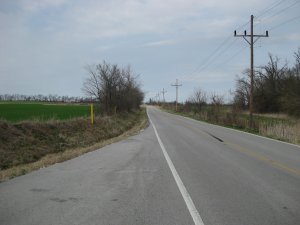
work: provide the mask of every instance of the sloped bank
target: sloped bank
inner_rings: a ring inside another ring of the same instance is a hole
[[[90,151],[98,149],[106,145],[122,139],[136,133],[148,125],[148,121],[145,109],[130,113],[126,113],[118,114],[114,116],[100,117],[95,117],[95,124],[91,125],[88,118],[81,118],[64,121],[57,121],[39,122],[25,121],[17,124],[13,124],[0,120],[0,181],[24,174],[36,169],[73,158]]]

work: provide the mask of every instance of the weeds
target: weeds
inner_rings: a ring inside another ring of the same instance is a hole
[[[138,131],[147,125],[147,118],[145,109],[124,115],[122,114],[109,117],[96,117],[94,127],[90,124],[88,119],[84,118],[78,118],[68,121],[34,122],[26,122],[18,124],[11,124],[0,120],[0,180],[15,176],[24,174],[28,172],[42,167],[73,158],[82,154],[99,148],[105,145],[121,139]]]
[[[207,105],[202,111],[198,112],[194,112],[190,110],[187,110],[183,107],[179,108],[178,112],[175,112],[174,108],[169,105],[162,107],[169,112],[186,116],[194,119],[203,121],[223,126],[241,130],[248,132],[253,133],[288,142],[296,144],[300,144],[300,121],[286,115],[280,114],[255,114],[253,117],[254,121],[252,129],[249,124],[249,115],[244,112],[236,111],[228,106],[219,107],[217,109],[210,105]]]
[[[264,136],[269,136],[267,137],[275,138],[281,140],[290,142],[296,144],[300,144],[300,123],[299,121],[292,124],[281,123],[273,125],[267,124],[260,124],[259,131],[260,134]]]

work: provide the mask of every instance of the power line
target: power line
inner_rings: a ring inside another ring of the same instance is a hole
[[[229,35],[228,38],[227,38],[213,51],[212,52],[204,61],[202,64],[197,67],[196,68],[196,69],[191,72],[190,75],[195,74],[193,73],[198,72],[198,70],[202,68],[204,64],[205,65],[208,61],[210,61],[211,58],[224,46],[226,42],[228,42],[231,38]]]
[[[237,51],[229,58],[228,58],[224,61],[223,61],[220,63],[218,64],[222,65],[226,64],[232,60],[241,53],[242,53],[245,48],[246,50],[246,46],[243,46],[239,48],[238,51]]]
[[[284,12],[297,4],[300,3],[300,1],[298,0],[296,0],[296,1],[289,5],[284,8],[277,11],[272,14],[270,15],[272,16],[267,17],[264,19],[261,20],[264,21],[268,21]]]
[[[236,39],[234,39],[231,43],[218,54],[211,60],[206,64],[203,65],[201,69],[197,71],[198,73],[201,72],[213,63],[214,63],[217,58],[218,58],[224,53],[231,47],[233,46],[233,45],[236,41]]]
[[[201,72],[209,66],[221,55],[227,51],[234,43],[235,42],[231,42],[227,47],[224,47],[224,49],[218,53],[218,51],[222,49],[222,48],[228,41],[231,37],[231,35],[223,41],[206,59],[203,64],[195,69],[191,74],[195,73],[196,72]],[[257,18],[267,13],[281,4],[287,0],[280,0],[274,3],[262,10],[259,14]],[[238,31],[250,23],[250,21],[249,21],[239,26],[236,30]],[[234,53],[234,55],[233,58],[235,55]]]
[[[238,31],[243,28],[250,23],[249,21],[240,26],[236,29]],[[231,35],[230,36],[231,38]]]
[[[235,40],[234,41],[229,43],[229,45],[227,45],[227,42],[232,39],[231,33],[221,44],[217,46],[217,48],[213,51],[211,53],[203,62],[202,64],[197,67],[196,68],[196,69],[192,71],[189,75],[193,75],[194,73],[202,71],[206,68],[217,58],[222,54],[228,50],[230,46],[231,47],[234,44]],[[238,31],[250,23],[249,21],[248,21],[237,28]],[[223,47],[223,51],[222,49]]]
[[[230,35],[219,45],[215,48],[203,62],[203,63],[194,69],[189,75],[190,76],[196,73],[197,72],[201,72],[214,63],[214,61],[227,51],[234,43],[236,41],[230,42],[228,41],[231,39],[231,35]],[[264,9],[260,11],[260,12],[256,18],[256,19],[262,16],[267,14],[278,7],[279,6],[288,1],[286,0],[280,0],[276,2],[275,2]],[[281,13],[285,11],[293,6],[299,2],[299,0],[295,1],[297,2],[294,2],[290,5],[276,12],[277,13]],[[238,31],[250,23],[250,21],[249,21],[239,26],[236,30]],[[239,51],[233,55],[229,60],[226,60],[227,63],[239,53]],[[282,24],[282,25],[289,22],[291,21],[287,21]],[[273,17],[273,13],[269,18],[269,19]],[[293,18],[292,20],[293,20],[297,18]]]
[[[280,0],[272,4],[271,5],[269,9],[268,7],[261,11],[261,13],[258,13],[256,17],[257,19],[263,15],[267,13],[278,6],[282,3],[286,1],[287,0]]]
[[[276,29],[281,26],[293,21],[297,19],[300,19],[300,15],[295,17],[294,17],[283,22],[270,28],[269,30],[273,30]]]
[[[216,68],[218,68],[229,63],[231,61],[245,50],[247,46],[240,46],[242,47],[238,48],[238,50],[233,53],[233,55],[220,62],[219,61],[216,65]],[[217,70],[212,70],[215,71]]]

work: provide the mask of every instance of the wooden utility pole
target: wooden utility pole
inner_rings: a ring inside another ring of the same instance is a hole
[[[182,84],[178,84],[178,79],[176,79],[176,83],[175,84],[171,84],[171,86],[175,86],[176,88],[176,112],[178,107],[178,105],[177,107],[178,103],[178,87],[181,86],[182,86]]]
[[[162,92],[163,96],[163,101],[165,104],[165,93],[167,93],[166,89],[165,91],[164,89],[164,87]]]
[[[247,35],[247,33],[245,29],[244,34],[240,35],[237,35],[236,29],[234,32],[234,36],[237,37],[243,37],[246,42],[250,45],[250,97],[249,108],[250,124],[250,128],[253,128],[253,99],[254,81],[254,45],[257,40],[261,37],[269,37],[268,31],[267,30],[265,35],[254,35],[254,28],[253,23],[254,17],[255,16],[251,15],[250,25],[251,33],[250,35]],[[246,37],[250,37],[250,41],[246,38]],[[254,37],[256,37],[256,40],[254,40]]]

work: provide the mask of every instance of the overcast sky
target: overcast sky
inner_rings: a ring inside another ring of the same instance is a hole
[[[233,37],[233,31],[238,28],[238,33],[250,30],[249,20],[252,13],[255,17],[255,34],[264,34],[268,29],[270,38],[260,38],[255,45],[255,66],[267,64],[269,52],[279,57],[283,64],[287,60],[291,66],[294,61],[293,54],[300,46],[300,0],[163,0],[0,0],[0,94],[53,94],[75,96],[83,96],[81,89],[87,73],[84,68],[88,64],[93,64],[105,61],[125,67],[130,64],[135,73],[139,74],[143,89],[146,93],[146,100],[154,96],[164,88],[167,92],[165,96],[167,100],[175,100],[175,88],[170,85],[178,79],[183,86],[179,89],[179,100],[183,101],[198,87],[208,91],[226,95],[230,89],[234,90],[236,76],[241,74],[244,69],[249,67],[250,54],[249,45],[241,38]]]

